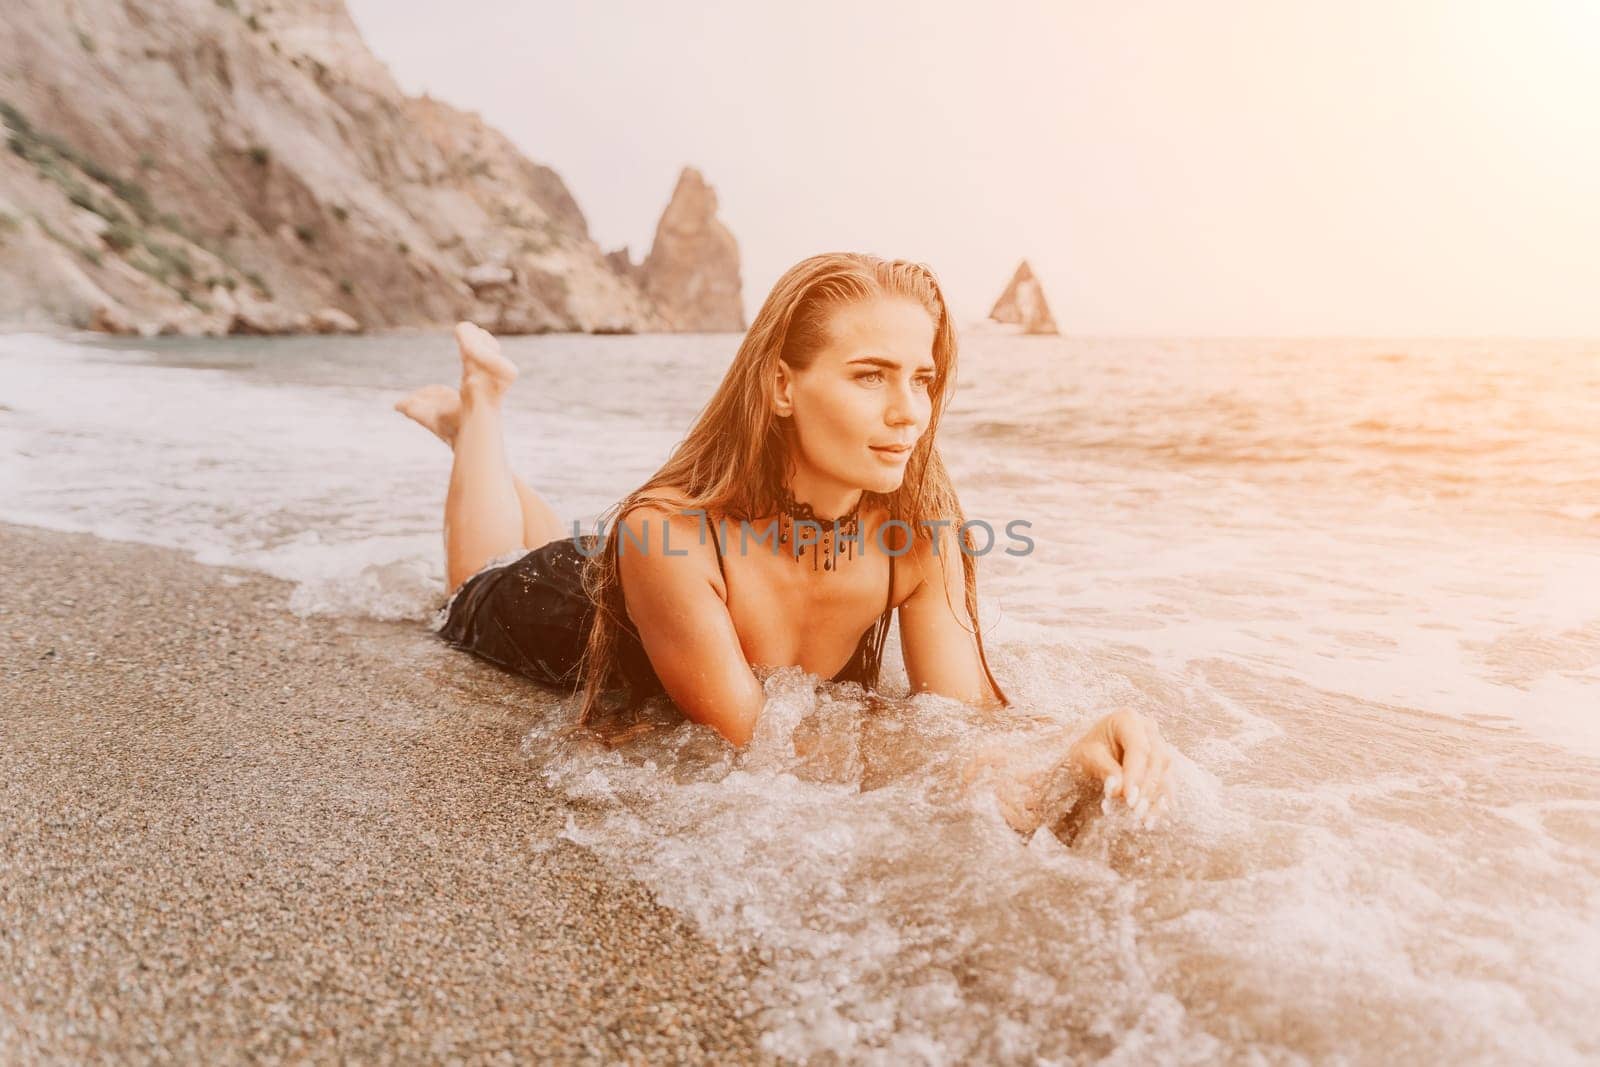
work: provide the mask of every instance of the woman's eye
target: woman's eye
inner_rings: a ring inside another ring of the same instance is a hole
[[[857,381],[869,381],[867,380],[881,381],[883,377],[883,371],[871,371],[857,376]]]
[[[919,377],[916,381],[919,386],[925,389],[930,388],[933,384],[933,378],[925,376],[926,377]]]

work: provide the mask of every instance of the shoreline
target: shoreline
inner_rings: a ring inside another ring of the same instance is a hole
[[[713,947],[641,887],[562,838],[566,811],[517,748],[547,694],[443,645],[420,625],[295,616],[287,610],[288,583],[244,570],[199,564],[180,551],[0,522],[0,564],[11,580],[0,614],[0,791],[0,849],[11,871],[0,891],[0,1043],[22,1060],[114,1058],[431,1060],[509,1055],[568,1061],[763,1060],[748,993],[755,963]]]

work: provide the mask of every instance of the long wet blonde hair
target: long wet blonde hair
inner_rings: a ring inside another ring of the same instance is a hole
[[[939,527],[926,524],[943,518],[958,530],[965,517],[934,441],[940,418],[954,392],[958,343],[941,288],[931,269],[923,264],[853,253],[825,253],[798,262],[777,281],[749,329],[718,389],[663,466],[647,481],[599,518],[600,529],[612,531],[603,550],[594,552],[585,562],[584,587],[596,609],[581,664],[581,722],[593,726],[606,710],[604,696],[623,682],[618,660],[618,633],[626,618],[616,551],[617,522],[642,503],[665,503],[677,508],[705,509],[707,515],[750,521],[779,512],[782,488],[791,472],[794,447],[792,421],[778,417],[769,403],[779,358],[797,370],[809,367],[829,341],[829,318],[838,307],[880,296],[909,298],[923,306],[934,321],[932,411],[927,429],[914,446],[900,487],[888,494],[864,491],[860,510],[887,506],[890,518],[907,522],[914,538],[929,540]],[[965,606],[986,678],[1003,704],[1010,704],[989,668],[978,620],[975,558],[963,550]],[[866,661],[868,688],[877,688],[888,618],[884,618],[869,637]]]

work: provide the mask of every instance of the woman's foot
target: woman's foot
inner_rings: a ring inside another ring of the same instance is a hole
[[[518,371],[514,364],[502,355],[498,341],[486,331],[470,322],[460,322],[454,330],[462,360],[461,399],[466,402],[474,402],[485,399],[496,401],[516,379]]]
[[[461,413],[461,398],[457,389],[440,383],[419,388],[395,404],[395,410],[404,414],[435,434],[445,443],[453,448]]]

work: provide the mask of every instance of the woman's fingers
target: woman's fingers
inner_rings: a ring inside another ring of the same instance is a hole
[[[1110,787],[1110,778],[1118,774],[1120,767],[1105,743],[1097,739],[1084,741],[1078,748],[1073,757],[1077,766],[1097,780],[1107,782],[1107,796],[1114,792]]]
[[[1143,794],[1135,811],[1136,818],[1141,820],[1143,828],[1150,829],[1156,825],[1159,816],[1167,810],[1170,785],[1168,774],[1170,766],[1170,750],[1158,740],[1149,760],[1149,769],[1146,776]]]
[[[1071,758],[1075,766],[1103,783],[1102,812],[1110,813],[1111,798],[1121,796],[1137,822],[1150,829],[1155,825],[1159,816],[1170,810],[1172,801],[1170,774],[1174,754],[1152,722],[1133,711],[1122,711],[1105,717],[1072,747]]]
[[[1120,728],[1119,738],[1123,750],[1122,763],[1122,774],[1124,780],[1123,795],[1129,807],[1136,807],[1145,796],[1151,751],[1148,739],[1143,729],[1134,721],[1125,721]]]

